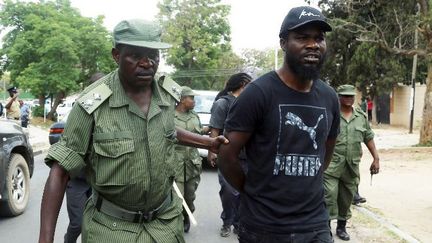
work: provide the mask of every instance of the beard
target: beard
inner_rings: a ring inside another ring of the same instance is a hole
[[[316,65],[306,65],[300,62],[299,57],[298,59],[296,55],[292,55],[291,53],[285,52],[285,59],[290,69],[300,81],[300,82],[305,83],[311,80],[315,80],[319,78],[320,74],[320,70],[322,66],[326,56],[325,52],[321,57],[319,63]]]

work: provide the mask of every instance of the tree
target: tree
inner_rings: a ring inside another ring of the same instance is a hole
[[[0,12],[0,24],[8,31],[4,38],[4,43],[2,51],[2,71],[9,71],[12,82],[23,88],[31,90],[31,93],[40,98],[40,104],[44,105],[46,98],[55,98],[55,102],[47,118],[52,119],[57,106],[68,93],[79,90],[93,73],[97,71],[107,72],[115,66],[110,57],[110,50],[111,46],[109,34],[102,25],[102,16],[95,19],[82,17],[79,12],[71,7],[69,0],[59,0],[52,2],[41,1],[37,3],[14,2],[10,0],[6,0]]]
[[[427,66],[426,83],[426,90],[422,123],[420,133],[420,144],[432,143],[432,41],[432,29],[430,23],[432,19],[431,0],[397,0],[393,1],[379,0],[349,0],[345,1],[331,0],[323,0],[319,2],[321,9],[326,9],[327,15],[332,18],[336,30],[347,33],[348,37],[356,41],[347,41],[348,45],[340,50],[349,50],[348,57],[345,61],[352,60],[357,63],[357,67],[347,68],[348,77],[355,78],[360,73],[365,77],[371,77],[385,85],[391,86],[391,82],[409,80],[410,68],[409,59],[416,54],[423,59],[420,67]],[[421,34],[417,48],[414,43],[414,33],[417,28]],[[385,74],[377,76],[376,70]],[[341,51],[340,56],[347,54]],[[351,44],[357,45],[355,49]],[[371,68],[374,64],[377,68]],[[365,64],[362,69],[361,63]]]
[[[233,53],[230,43],[230,27],[227,17],[231,7],[221,4],[221,0],[163,0],[158,5],[160,12],[158,17],[164,27],[163,40],[174,45],[166,52],[167,63],[174,66],[176,71],[173,75],[176,81],[183,85],[188,85],[194,88],[220,88],[224,85],[217,80],[226,80],[228,76],[241,70],[242,60]]]

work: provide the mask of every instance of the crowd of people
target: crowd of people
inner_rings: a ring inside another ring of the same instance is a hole
[[[202,166],[197,148],[209,149],[207,161],[213,166],[217,166],[222,207],[220,236],[227,237],[233,231],[241,243],[276,242],[333,242],[330,220],[337,220],[336,235],[343,240],[350,240],[345,224],[351,215],[350,210],[360,179],[358,166],[361,158],[361,143],[365,143],[374,158],[369,170],[372,175],[379,173],[379,159],[366,113],[354,107],[356,88],[351,85],[342,85],[335,90],[319,78],[327,49],[325,35],[333,29],[320,11],[307,5],[290,9],[283,21],[279,33],[280,46],[284,53],[282,66],[255,79],[246,73],[236,73],[229,78],[214,102],[209,127],[203,127],[194,109],[196,93],[188,86],[181,87],[167,77],[156,78],[160,57],[160,50],[170,48],[170,44],[161,41],[161,28],[154,22],[137,19],[121,21],[113,30],[114,45],[111,52],[117,68],[99,79],[85,89],[72,109],[63,137],[49,149],[45,162],[51,168],[42,199],[39,243],[53,242],[57,218],[68,183],[73,178],[84,177],[92,189],[86,190],[83,202],[80,229],[83,242],[147,242],[165,243],[184,242],[184,233],[189,232],[195,206],[196,191],[199,185]],[[5,108],[18,107],[14,93]],[[11,112],[12,120],[20,117]]]

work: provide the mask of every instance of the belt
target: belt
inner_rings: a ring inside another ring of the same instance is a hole
[[[140,223],[149,222],[153,220],[157,217],[158,213],[162,212],[165,208],[171,204],[172,200],[172,194],[170,190],[169,194],[161,204],[161,205],[156,208],[152,210],[147,212],[139,211],[131,211],[118,206],[102,197],[93,189],[93,193],[92,198],[94,203],[97,210],[110,216],[134,223]]]

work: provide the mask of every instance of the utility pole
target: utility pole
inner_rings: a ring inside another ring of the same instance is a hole
[[[418,56],[416,53],[413,58],[413,63],[411,81],[412,86],[411,90],[410,101],[410,116],[409,133],[412,134],[413,132],[414,111],[415,97],[415,80],[417,68],[417,60]],[[414,48],[417,49],[418,47],[418,29],[416,24],[414,39]],[[418,18],[419,9],[420,7],[418,3],[416,6],[416,14]]]

